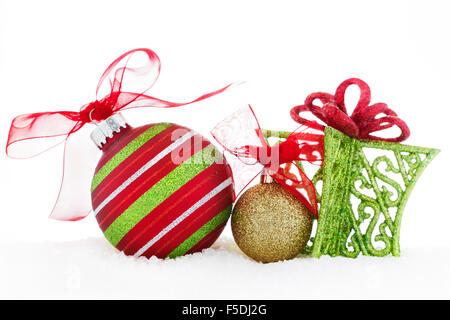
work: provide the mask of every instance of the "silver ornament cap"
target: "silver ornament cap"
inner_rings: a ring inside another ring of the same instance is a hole
[[[91,138],[94,143],[101,149],[105,143],[106,144],[108,138],[112,138],[115,133],[119,133],[122,129],[127,127],[127,123],[121,114],[117,113],[109,117],[105,121],[100,122],[91,134]]]

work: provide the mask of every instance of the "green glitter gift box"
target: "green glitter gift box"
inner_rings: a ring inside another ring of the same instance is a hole
[[[318,198],[320,207],[317,231],[313,241],[312,254],[316,258],[322,255],[356,257],[360,254],[372,256],[384,256],[390,253],[394,256],[400,256],[400,247],[399,243],[401,219],[409,196],[416,182],[425,168],[437,154],[440,150],[405,145],[391,142],[368,140],[361,140],[350,137],[328,126],[325,130],[325,148],[324,165],[316,174],[313,179],[316,186],[319,181],[323,182],[322,193]],[[382,242],[385,247],[377,248],[375,242]],[[377,155],[372,160],[374,151]],[[380,150],[385,154],[380,156]]]
[[[323,164],[312,179],[316,187],[319,206],[319,217],[315,235],[311,238],[312,246],[307,248],[306,252],[317,258],[322,255],[341,256],[355,258],[360,254],[381,257],[390,254],[400,256],[400,228],[402,216],[409,196],[415,184],[425,168],[440,151],[435,149],[398,144],[409,136],[409,130],[404,122],[398,118],[396,114],[384,104],[374,104],[369,107],[370,91],[367,84],[358,79],[349,79],[339,86],[334,96],[326,93],[314,93],[305,100],[305,105],[294,107],[290,114],[298,123],[304,123],[308,120],[299,117],[299,113],[309,111],[330,126],[324,127],[324,159]],[[345,88],[356,83],[361,89],[361,98],[351,117],[347,116],[344,101]],[[373,132],[389,128],[395,125],[399,127],[402,132],[399,137],[386,139],[373,136]],[[323,107],[312,105],[315,99],[321,100]],[[273,132],[265,131],[267,137],[273,136]],[[286,133],[281,133],[280,138],[286,137]]]

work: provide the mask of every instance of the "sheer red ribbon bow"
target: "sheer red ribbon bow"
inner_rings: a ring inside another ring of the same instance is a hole
[[[294,161],[306,161],[321,165],[323,160],[323,131],[317,122],[312,121],[307,122],[289,135],[286,140],[271,147],[266,143],[262,131],[251,107],[250,106],[239,110],[219,123],[211,132],[213,136],[233,157],[226,157],[232,169],[236,194],[239,195],[252,180],[262,172],[271,176],[294,195],[317,217],[318,215],[316,195],[314,184]]]
[[[182,106],[203,100],[225,91],[230,85],[202,96],[192,101],[180,103],[166,101],[145,94],[155,83],[160,73],[160,59],[151,49],[141,48],[128,51],[112,62],[102,75],[99,81],[96,92],[96,100],[83,106],[79,112],[69,111],[44,112],[20,115],[13,119],[10,129],[6,149],[7,156],[14,158],[30,158],[48,150],[60,143],[65,143],[64,150],[64,161],[63,178],[60,189],[59,195],[50,217],[59,220],[79,220],[88,215],[91,210],[91,204],[89,188],[91,176],[96,164],[92,149],[94,145],[84,143],[83,147],[76,146],[76,141],[81,134],[73,135],[89,123],[97,123],[120,111],[133,108],[145,107],[169,108]],[[104,96],[100,92],[107,92]]]
[[[369,106],[371,98],[371,94],[369,86],[362,80],[356,78],[352,78],[345,81],[339,85],[334,95],[320,92],[310,94],[306,99],[304,105],[296,106],[291,109],[291,117],[297,122],[301,124],[310,121],[299,116],[301,112],[310,112],[326,124],[342,132],[351,137],[362,139],[370,139],[394,142],[400,142],[405,140],[409,137],[410,133],[409,129],[405,122],[398,117],[396,113],[383,103],[376,103]],[[360,97],[355,109],[351,116],[348,115],[344,101],[346,89],[351,85],[357,85],[360,90]],[[401,132],[398,137],[390,138],[384,138],[372,135],[372,133],[384,130],[392,127],[397,126]],[[314,104],[314,100],[320,100],[324,106],[321,107]]]

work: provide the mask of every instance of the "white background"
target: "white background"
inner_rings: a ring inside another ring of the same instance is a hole
[[[401,236],[402,258],[361,258],[357,260],[338,258],[304,259],[269,265],[256,264],[235,252],[228,226],[220,243],[205,253],[170,261],[136,261],[118,254],[104,240],[93,216],[78,222],[60,222],[47,219],[57,195],[61,174],[61,147],[29,160],[12,160],[0,154],[0,297],[87,298],[348,298],[450,298],[450,262],[448,186],[449,142],[450,36],[450,5],[445,1],[191,1],[42,1],[0,1],[0,137],[5,145],[11,118],[22,113],[59,110],[77,110],[82,105],[93,100],[97,81],[106,66],[122,53],[136,47],[150,47],[161,57],[162,74],[150,94],[173,101],[189,100],[233,81],[246,81],[246,83],[210,100],[175,110],[136,110],[125,113],[129,122],[135,125],[164,120],[183,124],[206,134],[223,117],[248,103],[252,105],[263,127],[289,130],[297,127],[289,116],[290,107],[301,103],[309,93],[317,91],[333,92],[340,82],[351,77],[363,78],[372,88],[372,102],[387,102],[409,126],[412,132],[407,144],[438,148],[443,150],[426,170],[412,193],[404,214]],[[350,97],[349,107],[356,100],[357,90]]]

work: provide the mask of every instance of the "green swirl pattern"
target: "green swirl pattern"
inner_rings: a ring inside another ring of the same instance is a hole
[[[355,258],[360,254],[381,257],[391,254],[395,256],[400,256],[400,228],[402,216],[408,198],[414,186],[424,169],[439,152],[440,150],[372,140],[359,140],[350,137],[328,126],[325,130],[325,158],[324,165],[317,172],[312,180],[316,186],[321,182],[322,190],[316,195],[320,208],[316,234],[311,238],[312,246],[306,248],[304,252],[318,258],[322,255],[351,257]],[[272,135],[270,131],[263,131],[268,136]],[[285,138],[286,132],[279,136]]]

